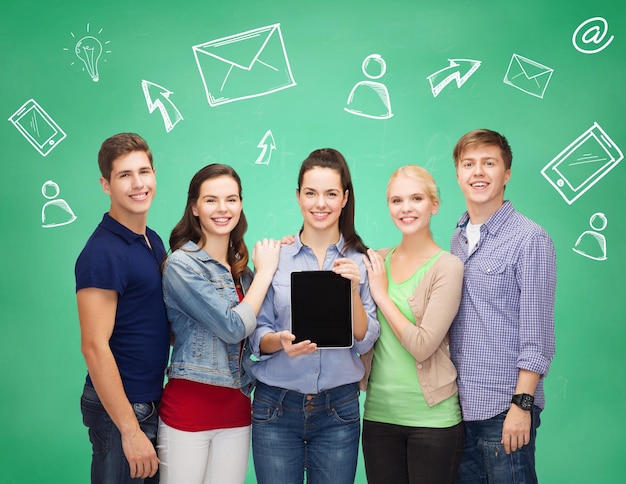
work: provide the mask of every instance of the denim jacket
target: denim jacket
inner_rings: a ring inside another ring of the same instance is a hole
[[[197,382],[239,389],[248,396],[252,390],[254,382],[252,373],[247,369],[250,353],[247,336],[256,328],[256,317],[251,307],[245,302],[240,303],[230,271],[192,241],[188,241],[182,248],[172,253],[166,261],[163,272],[163,292],[168,315],[175,338],[170,364],[167,372],[168,378],[182,378]],[[245,295],[252,281],[252,274],[248,269],[240,281]]]

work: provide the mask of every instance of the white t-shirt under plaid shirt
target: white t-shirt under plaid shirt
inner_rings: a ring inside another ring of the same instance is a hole
[[[516,211],[511,203],[507,201],[480,227],[480,239],[476,248],[468,252],[466,228],[469,218],[467,212],[462,216],[451,239],[451,252],[462,260],[465,266],[463,294],[459,311],[450,329],[450,352],[458,373],[459,394],[464,421],[488,420],[508,409],[515,389],[520,368],[546,376],[554,353],[554,303],[556,280],[556,256],[552,241],[544,229]],[[535,392],[535,404],[541,408],[545,405],[543,378],[540,379]]]

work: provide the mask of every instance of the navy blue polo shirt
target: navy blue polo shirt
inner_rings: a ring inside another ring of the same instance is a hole
[[[152,247],[148,246],[143,235],[134,233],[111,217],[107,213],[88,240],[75,265],[76,291],[90,287],[117,291],[118,301],[114,328],[110,341],[110,346],[118,366],[126,394],[131,403],[149,402],[160,398],[163,386],[164,374],[168,361],[170,341],[170,327],[163,298],[160,265],[167,255],[163,243],[156,232],[147,227],[146,233]],[[86,381],[91,384],[89,374]]]

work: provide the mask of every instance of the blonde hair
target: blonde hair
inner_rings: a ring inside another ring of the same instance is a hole
[[[428,170],[417,165],[409,164],[399,168],[393,172],[388,181],[386,194],[388,199],[391,184],[397,179],[402,176],[418,181],[423,185],[427,195],[433,203],[440,204],[439,190],[434,179]]]

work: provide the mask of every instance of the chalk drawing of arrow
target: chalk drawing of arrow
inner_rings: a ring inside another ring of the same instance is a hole
[[[440,92],[455,79],[458,88],[460,88],[481,65],[481,61],[466,59],[448,59],[450,63],[449,66],[432,74],[427,78],[430,83],[432,92],[434,97],[437,97]]]
[[[169,98],[172,93],[173,92],[159,85],[142,79],[142,87],[147,105],[150,113],[152,113],[158,108],[164,121],[166,131],[169,133],[183,118],[179,111]]]
[[[263,164],[268,165],[270,161],[271,157],[272,151],[276,149],[275,141],[271,130],[268,130],[265,134],[261,141],[256,146],[262,150],[255,162],[255,164]]]

